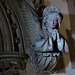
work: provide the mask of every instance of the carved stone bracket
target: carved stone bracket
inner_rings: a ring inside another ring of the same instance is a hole
[[[27,57],[25,54],[14,52],[16,53],[0,53],[0,70],[2,71],[3,75],[12,75],[10,74],[15,75],[19,75],[19,72],[17,71],[22,70],[24,70],[26,66],[26,60],[24,60],[28,58]]]

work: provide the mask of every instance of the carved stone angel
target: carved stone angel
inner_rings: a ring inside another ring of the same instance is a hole
[[[23,13],[23,17],[25,24],[26,32],[27,32],[26,36],[27,38],[26,42],[27,40],[26,47],[26,52],[29,56],[30,58],[30,62],[32,66],[35,71],[52,71],[55,67],[57,63],[57,57],[61,56],[60,55],[60,53],[65,52],[63,53],[68,53],[68,46],[66,41],[63,37],[59,32],[59,28],[62,20],[62,14],[61,16],[60,11],[57,6],[53,5],[50,5],[45,8],[43,12],[43,14],[42,25],[41,25],[37,15],[35,11],[26,3],[25,4],[22,8],[23,10],[22,9]]]

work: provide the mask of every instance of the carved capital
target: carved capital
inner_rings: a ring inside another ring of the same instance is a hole
[[[0,53],[0,68],[3,74],[6,75],[19,75],[19,71],[18,73],[19,70],[24,70],[26,67],[26,60],[24,60],[28,58],[27,57],[26,55],[21,53],[22,54],[18,53],[14,52],[16,53]]]

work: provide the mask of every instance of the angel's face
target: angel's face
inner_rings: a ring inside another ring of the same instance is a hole
[[[48,26],[49,27],[53,29],[58,25],[58,21],[57,14],[55,13],[51,14],[48,16],[47,22]]]

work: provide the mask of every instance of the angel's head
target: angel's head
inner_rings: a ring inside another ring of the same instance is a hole
[[[59,9],[54,5],[50,5],[52,6],[48,6],[44,9],[43,14],[43,29],[47,29],[45,28],[49,27],[53,29],[59,27],[60,27],[61,22],[63,18],[62,14],[61,14]]]

